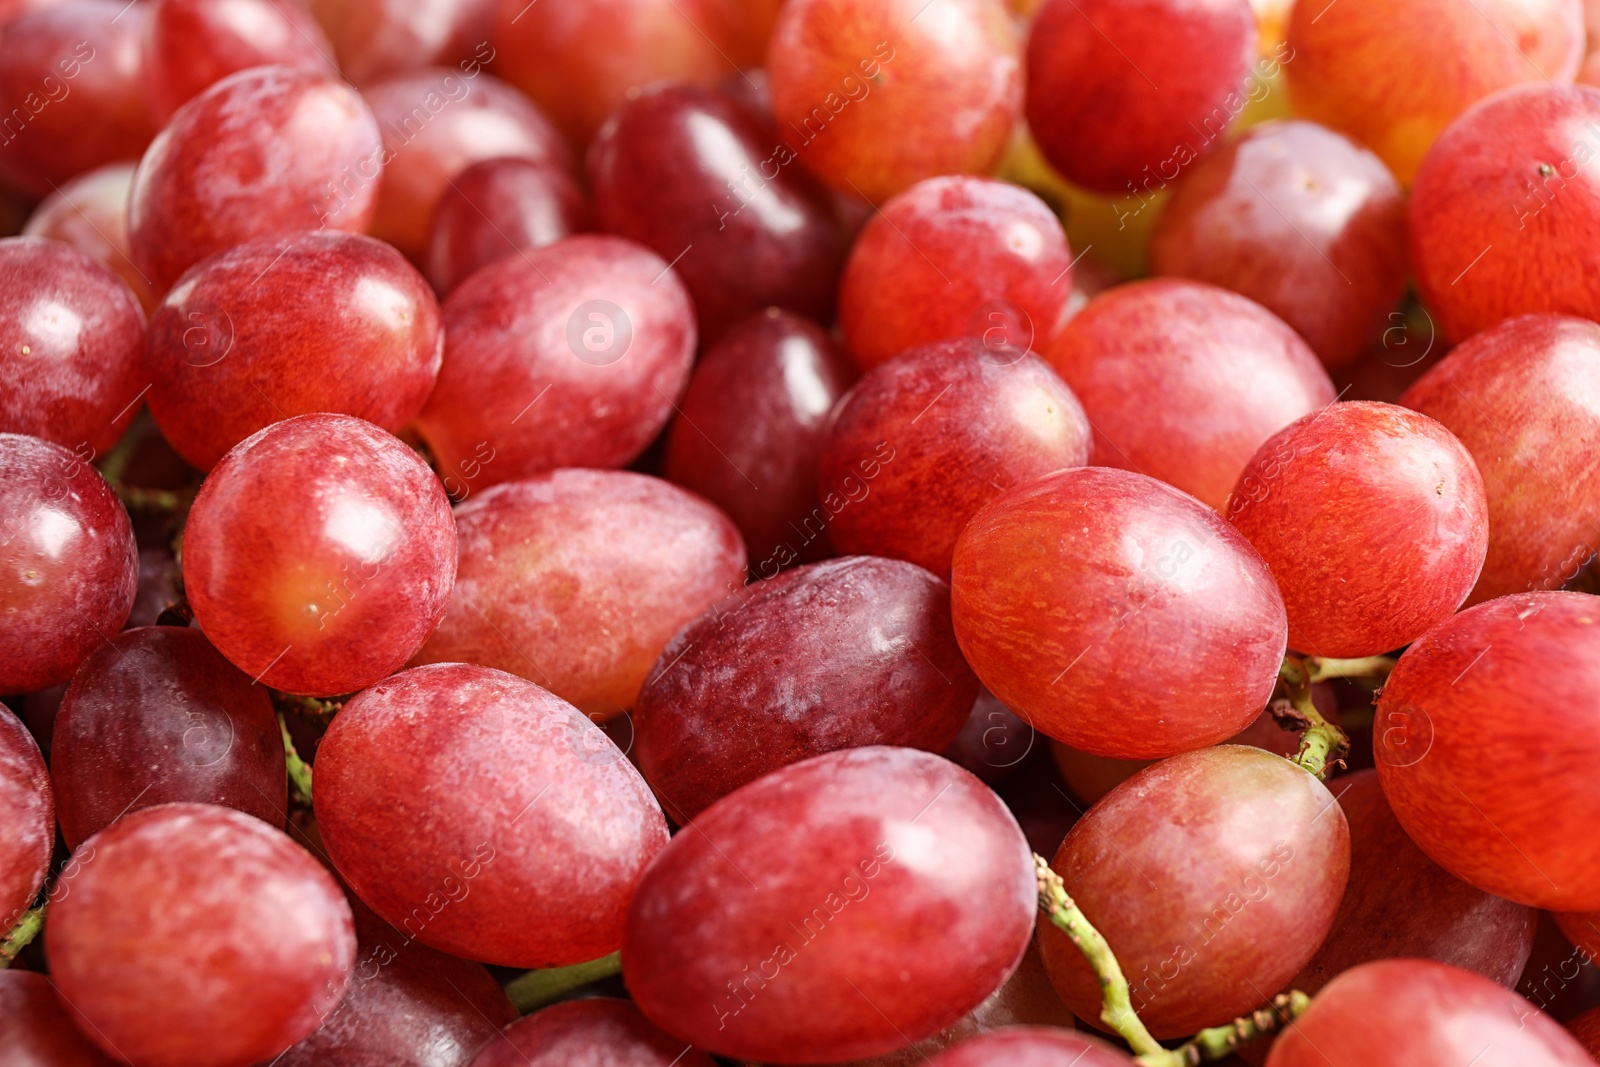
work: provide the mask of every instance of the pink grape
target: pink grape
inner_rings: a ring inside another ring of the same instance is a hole
[[[1037,1027],[1013,1027],[999,1030],[973,1038],[927,1061],[930,1067],[1061,1067],[1064,1063],[1076,1067],[1128,1067],[1136,1061],[1099,1039],[1070,1031]]]
[[[118,1062],[103,1053],[80,1032],[59,997],[50,978],[45,974],[17,969],[0,970],[0,1017],[7,1019],[5,1058],[6,1067],[114,1067]]]
[[[475,163],[456,176],[440,198],[431,224],[425,272],[439,292],[447,295],[474,272],[505,256],[545,246],[590,227],[590,211],[583,191],[567,170],[557,164],[518,158],[494,158]]]
[[[481,1050],[468,1067],[646,1067],[714,1067],[714,1061],[705,1053],[657,1029],[628,1001],[609,998],[590,998],[553,1005],[513,1023]]]
[[[38,747],[21,721],[8,710],[0,710],[0,817],[8,831],[0,850],[0,926],[9,931],[33,902],[44,882],[51,863],[56,827],[53,787],[50,775]]]

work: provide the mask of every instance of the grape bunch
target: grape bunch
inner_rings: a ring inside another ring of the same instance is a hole
[[[0,1067],[1573,1067],[1600,1062],[1600,9],[1600,0],[0,0]]]

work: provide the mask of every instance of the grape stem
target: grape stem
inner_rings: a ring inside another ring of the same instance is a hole
[[[519,1013],[526,1014],[545,1006],[573,991],[595,982],[621,973],[620,953],[613,953],[599,959],[564,967],[535,970],[526,973],[510,982],[506,987],[506,992]]]
[[[1300,991],[1294,990],[1275,997],[1271,1003],[1247,1016],[1240,1017],[1227,1024],[1202,1030],[1174,1051],[1182,1058],[1179,1062],[1188,1067],[1224,1059],[1234,1054],[1245,1044],[1257,1038],[1275,1033],[1303,1014],[1310,1007],[1311,997]],[[1142,1057],[1137,1062],[1146,1062]]]
[[[288,777],[294,799],[308,807],[312,806],[313,775],[311,766],[300,757],[288,729],[283,713],[279,710],[277,717],[285,753]]]
[[[8,932],[0,943],[0,969],[4,969],[10,965],[27,945],[32,942],[42,929],[46,904],[41,905],[25,912],[17,924]]]
[[[325,729],[343,706],[344,701],[336,699],[322,699],[279,692],[274,690],[271,695],[274,702],[280,710],[293,712],[314,725]]]
[[[1276,702],[1272,710],[1275,719],[1287,729],[1299,729],[1301,733],[1300,747],[1292,760],[1322,781],[1333,765],[1342,765],[1349,748],[1349,740],[1341,728],[1324,718],[1314,705],[1311,690],[1313,682],[1334,677],[1354,677],[1347,673],[1328,673],[1365,663],[1359,660],[1305,660],[1286,654],[1279,673],[1279,684],[1287,695],[1288,707]],[[1361,668],[1371,674],[1372,667]]]

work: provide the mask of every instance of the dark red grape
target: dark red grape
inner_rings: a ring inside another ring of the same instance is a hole
[[[453,178],[439,201],[431,225],[427,259],[427,274],[439,293],[448,294],[470,274],[502,257],[548,245],[589,227],[589,210],[582,190],[566,169],[551,163],[519,158],[496,158],[475,163]]]
[[[830,1062],[880,1054],[935,1033],[977,1006],[1015,970],[1032,931],[1037,889],[1026,842],[1009,812],[978,779],[938,756],[909,749],[872,747],[830,753],[782,768],[728,795],[696,818],[645,872],[629,910],[621,955],[629,991],[645,1015],[672,1034],[721,1055],[781,1062]]]
[[[317,821],[335,867],[363,900],[402,933],[453,955],[514,966],[542,967],[582,962],[614,952],[621,943],[624,913],[641,871],[667,842],[666,823],[648,788],[623,753],[575,708],[533,684],[496,670],[456,663],[410,669],[374,685],[347,703],[323,738],[316,759]]]
[[[992,786],[1010,776],[1035,747],[1047,743],[1028,723],[1002,704],[986,689],[980,686],[977,697],[959,734],[942,754]]]
[[[486,40],[493,0],[311,0],[309,8],[331,41],[344,77],[358,85],[367,85],[385,77],[424,67],[456,64],[462,72],[476,71],[494,55]]]
[[[295,693],[325,696],[358,690],[393,672],[415,654],[443,615],[456,569],[456,534],[445,491],[416,453],[382,430],[349,415],[314,414],[275,423],[233,448],[207,477],[189,515],[183,542],[183,578],[196,619],[218,650],[255,681]]]
[[[13,969],[0,971],[0,1016],[7,1020],[3,1061],[6,1067],[115,1067],[117,1062],[104,1054],[80,1032],[59,998],[49,977],[41,973]]]
[[[84,659],[121,629],[131,609],[137,586],[137,553],[127,512],[103,478],[83,459],[59,445],[24,435],[0,433],[0,621],[0,693],[27,693],[65,682]]]
[[[0,822],[8,829],[0,849],[0,927],[8,933],[33,903],[48,873],[55,839],[55,809],[50,775],[36,743],[20,720],[8,710],[0,708]]]
[[[472,1059],[470,1067],[608,1067],[714,1067],[714,1061],[705,1053],[655,1028],[629,1001],[609,998],[592,998],[563,1003],[542,1010],[509,1026]]]
[[[1594,1057],[1600,1060],[1600,1008],[1594,1008],[1567,1022],[1566,1027],[1575,1039]]]
[[[131,813],[85,841],[61,876],[67,888],[51,904],[44,938],[54,981],[85,1033],[108,1053],[142,1067],[240,1067],[271,1059],[311,1032],[338,1003],[349,981],[357,946],[350,909],[332,876],[286,835],[253,818],[227,808],[198,804],[170,804]]]
[[[88,171],[61,185],[37,207],[22,229],[23,235],[55,239],[72,245],[109,269],[125,283],[147,312],[153,309],[155,300],[148,281],[134,265],[127,225],[128,200],[135,169],[134,162],[118,162]]]
[[[1092,1067],[1129,1067],[1136,1061],[1099,1039],[1067,1030],[1038,1027],[1012,1027],[973,1038],[927,1061],[929,1067]]]

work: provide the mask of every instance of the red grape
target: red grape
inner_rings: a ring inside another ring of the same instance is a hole
[[[1464,881],[1508,899],[1556,911],[1600,911],[1600,885],[1589,875],[1600,863],[1600,842],[1591,831],[1600,820],[1600,799],[1593,787],[1592,767],[1600,749],[1600,714],[1596,714],[1596,693],[1600,691],[1600,598],[1583,593],[1539,592],[1506,596],[1477,605],[1435,626],[1407,650],[1381,692],[1374,726],[1377,767],[1384,791],[1401,825],[1431,859]]]
[[[121,629],[131,609],[137,586],[137,552],[127,512],[100,474],[78,456],[55,444],[23,435],[0,433],[0,610],[0,693],[27,693],[65,682],[84,659]]]
[[[393,248],[371,238],[331,230],[271,237],[242,244],[199,263],[174,287],[152,317],[149,334],[150,409],[166,439],[189,463],[208,471],[236,444],[272,423],[300,414],[337,413],[357,416],[393,433],[415,417],[434,386],[444,345],[439,306],[425,280]]]
[[[1121,194],[1154,173],[1169,182],[1185,166],[1212,150],[1246,104],[1243,96],[1258,42],[1256,20],[1248,0],[1046,0],[1035,15],[1027,45],[1027,120],[1043,156],[1069,180],[1098,192]]]
[[[217,649],[255,681],[295,693],[325,696],[361,689],[397,669],[416,653],[444,613],[456,567],[456,539],[447,497],[436,478],[416,454],[380,429],[348,415],[302,415],[267,427],[231,450],[206,479],[190,513],[182,545],[185,589],[198,622]]]
[[[670,480],[706,497],[727,513],[742,531],[755,577],[773,578],[782,566],[829,555],[826,531],[831,515],[820,507],[816,470],[832,409],[854,379],[854,368],[820,327],[791,313],[770,309],[730,329],[698,362],[666,438],[663,472]]]
[[[1428,1065],[1469,1064],[1473,1067],[1591,1067],[1594,1062],[1574,1038],[1523,998],[1481,976],[1433,961],[1398,959],[1373,962],[1347,972],[1324,989],[1307,1012],[1276,1040],[1267,1067],[1372,1067],[1376,1065]]]
[[[1073,827],[1052,862],[1070,894],[1114,950],[1132,989],[1132,1006],[1156,1038],[1182,1037],[1256,1009],[1312,958],[1334,920],[1350,867],[1350,836],[1345,817],[1326,788],[1305,770],[1278,756],[1252,747],[1228,745],[1184,753],[1145,769],[1114,789]],[[1054,926],[1041,928],[1041,952],[1061,997],[1079,1018],[1099,1025],[1100,986],[1078,949]]]
[[[681,627],[743,584],[745,557],[737,530],[713,506],[665,482],[630,472],[560,470],[541,477],[500,485],[464,503],[456,516],[461,558],[448,612],[416,662],[470,662],[505,670],[536,682],[593,717],[609,716],[631,705],[663,647]]]
[[[310,0],[309,8],[331,40],[344,76],[357,85],[367,85],[385,77],[424,67],[459,63],[465,73],[494,55],[485,43],[493,0]]]
[[[242,71],[217,82],[183,107],[155,139],[139,165],[130,196],[129,229],[135,263],[162,295],[192,264],[250,239],[325,227],[349,232],[364,232],[373,216],[377,171],[382,162],[379,132],[372,112],[354,89],[326,75],[283,67],[261,67]]]
[[[1227,739],[1254,721],[1271,696],[1283,655],[1286,627],[1282,600],[1263,560],[1220,516],[1189,496],[1141,474],[1088,466],[1059,472],[1002,493],[976,514],[955,547],[951,600],[956,634],[973,670],[1003,703],[1050,736],[1094,754],[1127,758],[1157,758]]]
[[[959,733],[942,754],[992,786],[1008,778],[1037,745],[1046,743],[1027,722],[1003,705],[986,689],[980,686],[977,697]]]
[[[431,224],[426,273],[440,293],[448,294],[470,274],[504,256],[546,246],[589,227],[589,212],[582,189],[566,170],[555,164],[513,157],[489,159],[473,164],[454,178],[440,199]]]
[[[575,708],[532,683],[492,669],[462,664],[438,664],[402,672],[367,689],[346,704],[321,741],[316,762],[316,799],[319,829],[334,865],[363,901],[404,934],[453,955],[523,968],[581,963],[616,950],[621,941],[624,913],[641,871],[668,841],[665,821],[648,788],[623,753]]]
[[[63,184],[38,206],[21,230],[24,235],[49,238],[72,245],[109,269],[127,285],[147,312],[154,307],[155,299],[148,282],[133,263],[127,225],[127,204],[136,164],[121,161],[88,171]]]
[[[833,752],[782,768],[728,795],[696,818],[645,872],[628,913],[621,956],[630,992],[646,1016],[680,1038],[723,1055],[781,1063],[830,1062],[885,1053],[948,1027],[998,988],[1019,963],[1032,931],[1037,889],[1026,842],[1008,810],[978,779],[935,755],[902,748],[874,747]]]
[[[949,586],[921,568],[905,562],[867,557],[848,557],[809,565],[747,587],[683,629],[666,647],[641,691],[634,715],[640,769],[673,818],[683,823],[732,790],[788,764],[836,749],[875,745],[894,745],[939,752],[950,744],[968,717],[978,689],[949,625]]]
[[[1399,400],[1448,427],[1471,453],[1483,477],[1489,517],[1488,555],[1468,604],[1523,590],[1560,588],[1600,549],[1600,459],[1591,445],[1600,437],[1600,327],[1591,321],[1542,314],[1511,319],[1476,336],[1456,348],[1411,387]]]
[[[1228,518],[1263,556],[1279,583],[1288,615],[1290,647],[1318,656],[1359,657],[1382,653],[1408,643],[1450,616],[1463,603],[1478,577],[1487,551],[1488,517],[1482,478],[1469,452],[1445,427],[1427,417],[1393,405],[1362,401],[1334,404],[1299,419],[1264,441],[1241,474],[1227,505]]]
[[[0,1016],[7,1020],[3,1063],[8,1067],[115,1067],[116,1062],[104,1054],[78,1030],[59,998],[50,979],[42,973],[18,970],[0,970]]]
[[[872,368],[915,346],[964,335],[981,339],[987,348],[1009,347],[1041,351],[1063,320],[1071,292],[1072,257],[1061,224],[1045,203],[1026,189],[990,178],[955,176],[922,180],[889,200],[867,223],[853,247],[840,286],[840,322],[851,354],[861,368]]]
[[[1567,1022],[1566,1027],[1575,1039],[1579,1041],[1590,1055],[1600,1061],[1600,1008],[1594,1008]]]
[[[726,94],[683,84],[654,87],[632,95],[607,121],[590,147],[587,166],[598,222],[604,230],[638,241],[672,263],[694,300],[702,339],[715,341],[730,324],[773,304],[821,320],[830,316],[844,249],[839,227],[826,200],[801,171],[782,169],[795,159],[792,149],[775,146],[763,122]]]
[[[1335,132],[1310,122],[1290,120],[1259,125],[1197,164],[1177,186],[1154,227],[1149,253],[1154,273],[1203,280],[1244,294],[1284,319],[1331,368],[1355,361],[1396,319],[1391,313],[1404,293],[1406,277],[1405,204],[1400,184],[1373,153]]]
[[[281,827],[287,812],[284,748],[268,694],[222,657],[198,630],[152,626],[129,630],[94,651],[75,674],[55,718],[51,764],[63,837],[70,849],[130,811],[178,801],[226,805]]]
[[[118,1059],[145,1067],[240,1067],[271,1059],[314,1030],[344,994],[357,950],[350,909],[333,878],[286,835],[249,816],[227,808],[200,804],[170,804],[131,813],[82,843],[62,877],[69,887],[52,901],[44,937],[55,983],[88,1037]]]
[[[971,1039],[927,1061],[929,1067],[1129,1067],[1136,1061],[1097,1038],[1064,1030],[1036,1027],[1015,1027],[1000,1030]]]
[[[686,291],[667,263],[643,247],[617,237],[581,235],[491,264],[456,289],[444,304],[446,350],[437,386],[416,422],[458,498],[467,485],[478,488],[563,467],[616,467],[633,461],[665,425],[690,375],[695,345],[694,311]]]
[[[1094,428],[1094,463],[1137,471],[1161,479],[1221,511],[1241,471],[1264,440],[1296,418],[1334,401],[1334,387],[1313,353],[1287,325],[1253,301],[1204,283],[1176,280],[1148,280],[1113,288],[1095,297],[1066,326],[1048,351],[1048,360],[1074,390]]]
[[[55,837],[55,811],[51,778],[38,747],[21,721],[8,710],[0,709],[0,822],[8,829],[0,850],[0,927],[8,933],[36,898],[50,866]]]
[[[33,435],[66,447],[89,459],[109,449],[132,421],[147,381],[142,364],[146,320],[137,300],[117,276],[88,255],[62,242],[33,237],[0,238],[0,352],[0,431]]]
[[[471,1060],[470,1067],[684,1067],[714,1067],[714,1062],[706,1053],[688,1046],[655,1027],[628,1001],[609,998],[591,998],[559,1004],[540,1011],[509,1026]]]
[[[1010,348],[990,349],[976,339],[959,339],[918,347],[869,372],[838,406],[819,463],[819,487],[825,502],[838,501],[829,535],[840,551],[904,558],[947,578],[958,536],[981,507],[1010,488],[1064,468],[1088,463],[1092,430],[1072,392],[1041,359]]]

